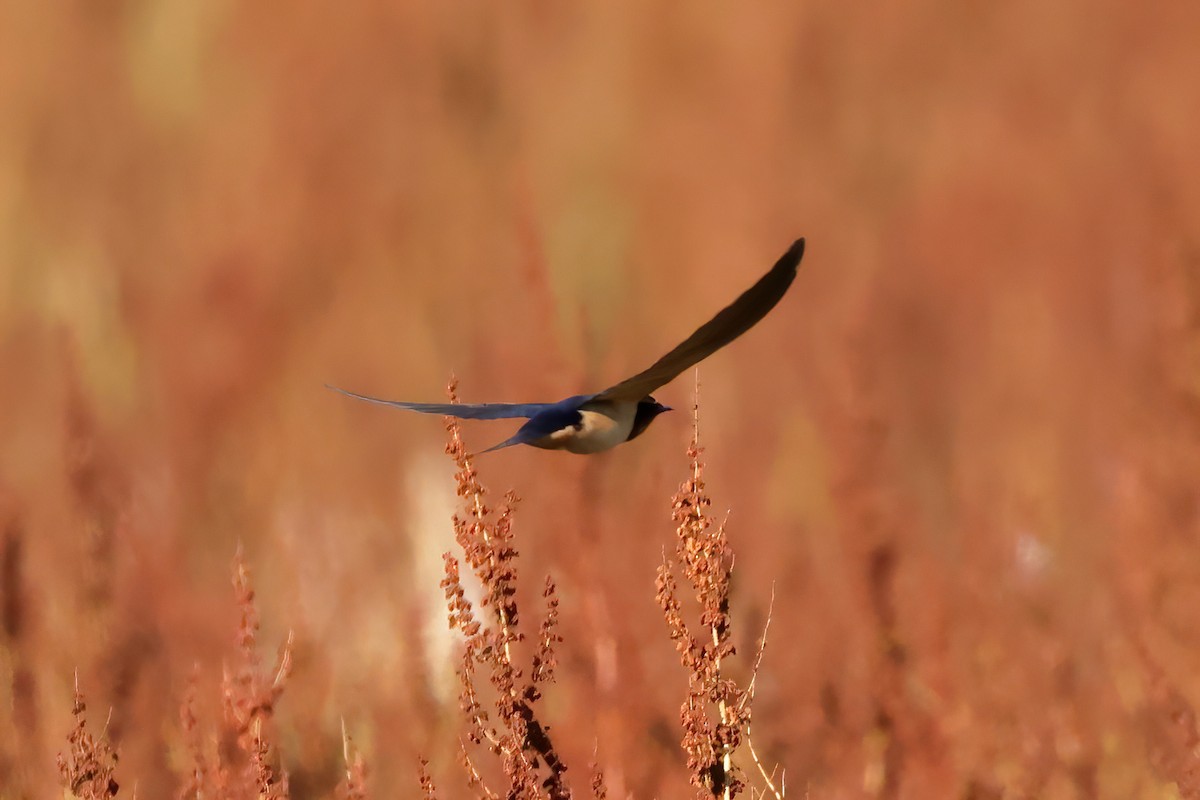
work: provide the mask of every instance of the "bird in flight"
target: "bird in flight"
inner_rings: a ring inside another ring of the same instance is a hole
[[[352,398],[411,411],[470,419],[523,418],[527,420],[512,437],[481,452],[489,452],[519,444],[580,454],[600,453],[640,436],[658,415],[671,409],[655,400],[651,393],[748,331],[778,304],[793,281],[804,251],[805,239],[798,239],[763,277],[671,351],[643,371],[600,392],[569,397],[554,403],[524,403],[442,404],[384,400],[331,386],[327,387]]]

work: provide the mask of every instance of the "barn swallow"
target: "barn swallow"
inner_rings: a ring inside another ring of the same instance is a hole
[[[600,453],[640,436],[659,414],[673,409],[656,401],[651,393],[748,331],[778,304],[794,280],[806,241],[798,239],[767,273],[739,297],[647,369],[600,392],[573,396],[554,403],[525,403],[442,404],[384,400],[331,386],[327,387],[353,398],[411,411],[470,419],[524,418],[528,420],[511,437],[481,452],[489,452],[519,444],[580,454]]]

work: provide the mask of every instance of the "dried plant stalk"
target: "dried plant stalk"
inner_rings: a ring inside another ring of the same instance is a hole
[[[432,777],[429,772],[429,761],[421,756],[418,761],[418,778],[423,800],[437,800],[437,796],[436,787]]]
[[[468,724],[462,750],[462,764],[471,787],[486,797],[496,797],[474,765],[467,745],[483,746],[498,757],[509,786],[504,795],[510,798],[571,798],[571,793],[564,780],[565,768],[545,727],[534,712],[544,686],[552,681],[556,662],[555,647],[562,640],[558,632],[558,601],[554,582],[548,577],[542,592],[546,605],[528,675],[516,664],[515,646],[526,639],[516,599],[518,575],[513,523],[518,497],[510,491],[495,510],[486,504],[486,492],[462,441],[458,419],[446,417],[446,426],[450,439],[446,449],[456,465],[457,495],[464,500],[464,510],[453,518],[455,537],[464,561],[483,587],[484,620],[479,619],[462,586],[459,557],[444,553],[444,579],[440,582],[446,597],[449,626],[463,636],[465,646],[459,672],[460,706]],[[477,677],[482,671],[491,687],[493,718],[483,703]],[[432,782],[422,767],[422,791],[432,791]],[[451,402],[457,402],[455,380],[447,386]]]
[[[693,437],[688,449],[691,473],[672,500],[673,517],[677,525],[675,559],[665,556],[656,580],[656,596],[672,639],[689,676],[688,694],[681,707],[682,743],[698,796],[732,798],[742,791],[745,785],[740,771],[733,763],[734,754],[741,744],[750,721],[750,694],[722,674],[723,661],[736,653],[730,634],[729,595],[734,556],[728,543],[724,523],[715,526],[707,511],[712,502],[706,491],[699,442],[699,392],[693,406]],[[698,637],[684,618],[675,571],[689,583],[700,610],[699,626],[705,631]]]
[[[343,719],[342,724],[343,756],[345,767],[345,772],[335,791],[335,797],[339,800],[369,800],[366,785],[366,764],[361,754],[353,746]]]
[[[190,800],[202,796],[210,780],[210,763],[204,752],[204,748],[195,711],[197,690],[199,677],[199,669],[197,665],[191,672],[179,712],[179,720],[189,764],[189,772],[176,793],[177,800]]]
[[[237,604],[241,617],[238,629],[238,662],[232,669],[226,664],[222,685],[222,703],[226,728],[218,758],[217,785],[223,788],[253,786],[260,800],[283,800],[289,796],[287,772],[274,766],[277,759],[269,735],[274,710],[291,672],[294,635],[290,632],[273,673],[263,673],[256,648],[259,620],[248,572],[240,548],[235,555],[233,580]]]
[[[74,703],[72,713],[76,720],[75,725],[67,738],[70,748],[67,754],[59,754],[56,760],[61,779],[70,796],[84,800],[100,800],[117,797],[119,786],[113,777],[119,756],[107,738],[107,728],[97,737],[93,737],[88,731],[85,714],[86,707],[76,674]]]

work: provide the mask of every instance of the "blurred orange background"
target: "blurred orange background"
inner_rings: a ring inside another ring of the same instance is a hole
[[[752,729],[756,749],[800,797],[1177,797],[1200,791],[1194,711],[1200,692],[1200,5],[1111,2],[717,4],[388,2],[263,4],[71,1],[0,5],[0,595],[0,797],[46,797],[58,791],[54,755],[65,748],[75,670],[97,727],[110,707],[123,787],[166,798],[180,781],[179,704],[194,668],[206,725],[220,714],[218,685],[236,625],[229,564],[240,541],[257,587],[265,658],[294,629],[297,667],[278,708],[279,744],[295,797],[327,796],[342,773],[342,720],[366,759],[377,796],[413,796],[418,753],[427,756],[445,797],[464,796],[453,651],[438,583],[456,500],[440,421],[352,402],[322,384],[396,398],[438,401],[452,372],[464,401],[553,399],[604,387],[647,365],[750,284],[801,234],[809,248],[794,288],[770,318],[701,368],[701,429],[710,488],[737,555],[732,604],[744,671],[776,592]],[[562,595],[562,666],[543,711],[580,786],[593,759],[605,770],[611,797],[688,797],[677,719],[686,683],[654,600],[654,569],[673,540],[669,496],[687,473],[688,413],[673,413],[631,444],[592,459],[514,447],[478,462],[493,495],[515,488],[522,574],[532,598],[552,573]],[[472,448],[495,444],[515,425],[467,424]],[[677,409],[691,405],[691,373],[656,394]]]

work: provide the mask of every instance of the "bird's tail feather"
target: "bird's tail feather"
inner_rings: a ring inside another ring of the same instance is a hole
[[[356,393],[327,384],[327,388],[354,399],[420,413],[450,416],[465,419],[529,418],[548,406],[543,403],[519,404],[514,403],[452,404],[419,403],[413,402],[388,400]]]
[[[472,455],[480,455],[516,445],[525,444],[531,444],[535,441],[541,439],[543,435],[540,431],[528,429],[524,426],[511,437],[497,444]]]

